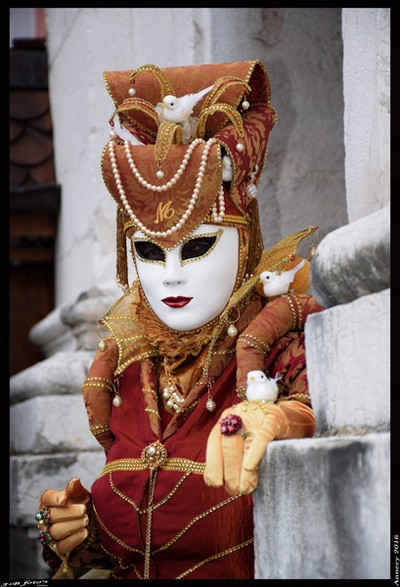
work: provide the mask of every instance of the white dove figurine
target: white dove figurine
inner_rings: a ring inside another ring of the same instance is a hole
[[[266,401],[275,402],[277,398],[279,389],[277,382],[281,378],[277,373],[273,379],[266,376],[264,372],[260,370],[253,370],[248,372],[247,377],[247,383],[246,398],[250,401],[256,400],[258,401],[262,400]]]
[[[307,259],[302,259],[302,261],[293,268],[286,271],[265,271],[260,274],[260,279],[263,285],[264,294],[268,297],[272,297],[287,293],[289,291],[289,287],[297,272],[305,263]]]
[[[233,172],[232,167],[232,162],[229,156],[225,154],[222,158],[222,180],[225,181],[231,181],[232,179]]]
[[[196,93],[191,93],[181,97],[170,95],[165,96],[162,102],[157,105],[162,107],[163,111],[161,114],[164,122],[172,122],[183,125],[190,117],[196,104],[211,90],[213,86],[210,86]]]
[[[213,86],[210,86],[196,93],[190,93],[181,97],[170,95],[165,96],[163,100],[156,105],[155,110],[158,116],[160,123],[165,122],[180,124],[183,129],[183,135],[184,141],[186,143],[192,132],[191,118],[195,105],[211,90]]]

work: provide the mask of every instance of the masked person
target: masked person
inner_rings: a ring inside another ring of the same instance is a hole
[[[268,138],[277,118],[271,103],[268,74],[262,62],[256,61],[169,68],[146,65],[131,71],[105,72],[105,83],[116,107],[110,119],[112,135],[102,154],[102,172],[105,183],[117,206],[117,277],[125,293],[100,320],[106,331],[82,388],[90,429],[105,451],[106,464],[89,491],[74,477],[63,490],[46,490],[41,497],[37,517],[45,562],[61,576],[71,576],[72,567],[109,569],[111,579],[254,579],[253,521],[252,494],[258,484],[258,465],[270,442],[276,439],[313,436],[315,428],[307,382],[303,326],[308,315],[322,309],[308,292],[310,260],[297,255],[299,242],[313,237],[316,228],[312,226],[287,237],[264,252],[260,230],[256,188],[266,157]],[[129,242],[138,279],[128,286],[126,242]],[[271,292],[264,286],[268,279],[284,286]],[[262,394],[268,385],[274,389],[275,397]]]

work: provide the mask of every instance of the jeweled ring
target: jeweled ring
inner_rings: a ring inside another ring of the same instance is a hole
[[[38,538],[42,545],[46,545],[49,544],[54,541],[54,540],[49,531],[44,531],[46,532],[41,531]]]
[[[243,423],[241,418],[234,414],[228,414],[227,416],[219,421],[221,434],[229,436],[236,434],[241,433],[243,427]]]
[[[35,515],[35,520],[38,524],[38,526],[44,526],[48,527],[50,524],[50,513],[49,508],[45,506],[44,508],[38,511]]]

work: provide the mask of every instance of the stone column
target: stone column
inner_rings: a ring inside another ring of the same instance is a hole
[[[326,235],[317,248],[312,267],[312,288],[317,300],[327,309],[308,318],[305,329],[309,387],[316,416],[317,430],[316,438],[276,442],[270,445],[260,468],[261,483],[255,494],[256,579],[389,579],[391,551],[390,524],[390,405],[389,397],[390,241],[388,172],[389,166],[389,70],[388,49],[390,36],[389,9],[379,9],[343,9],[343,16],[346,179],[347,198],[350,223]]]

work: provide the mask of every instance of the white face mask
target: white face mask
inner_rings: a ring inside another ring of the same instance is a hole
[[[238,270],[239,237],[237,229],[232,227],[223,228],[215,225],[202,224],[184,242],[170,251],[163,249],[149,241],[145,234],[140,231],[135,232],[132,239],[137,274],[146,297],[155,314],[170,328],[178,331],[193,330],[205,324],[220,314],[225,307],[234,289]]]

